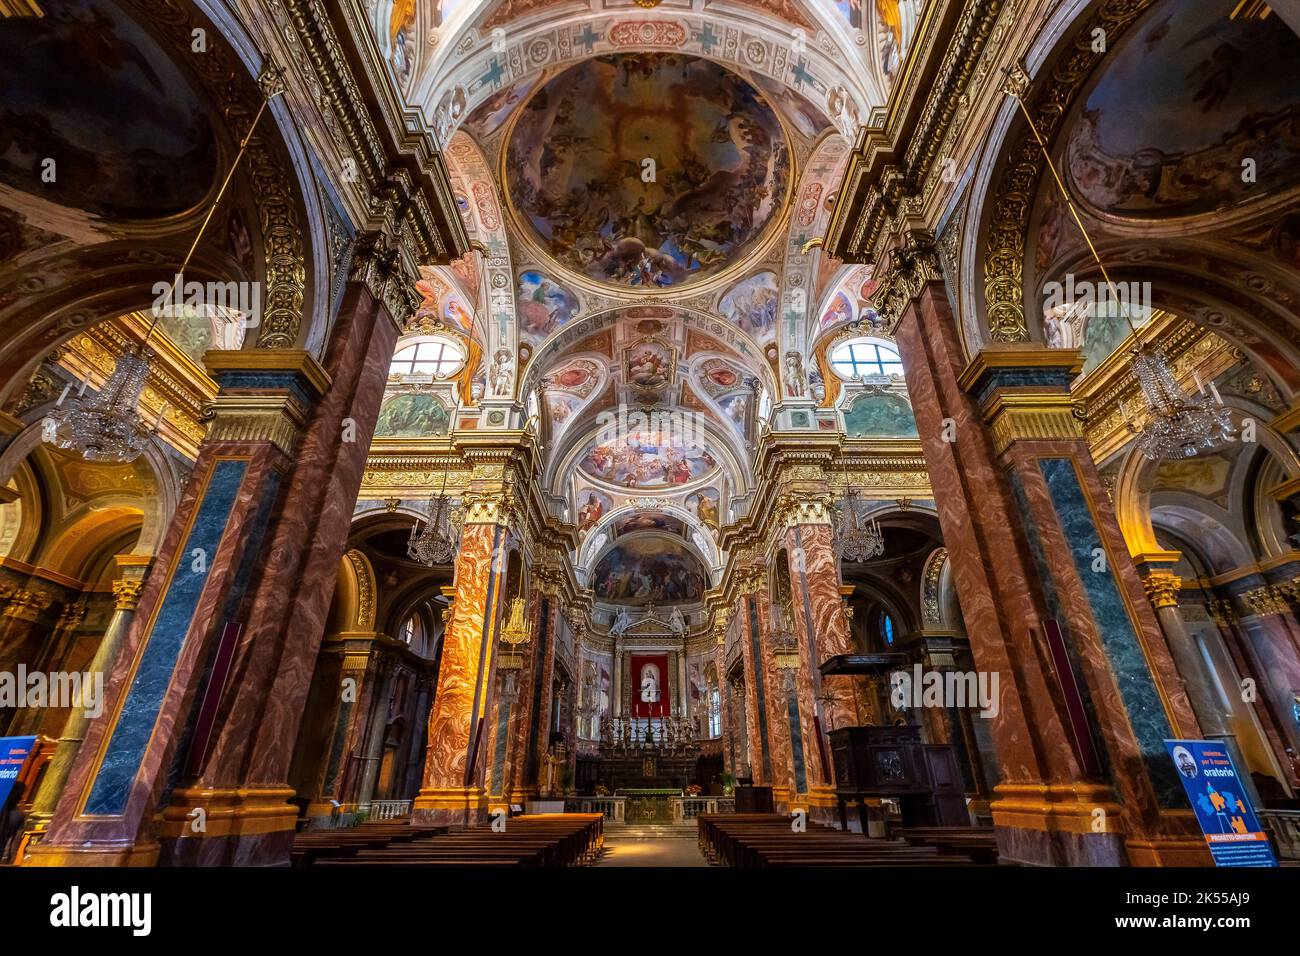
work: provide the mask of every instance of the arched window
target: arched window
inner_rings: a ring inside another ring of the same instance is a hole
[[[401,629],[399,639],[409,646],[415,647],[419,642],[419,640],[422,635],[422,629],[419,621],[417,617],[413,615],[406,620]]]
[[[895,626],[891,615],[886,612],[882,612],[880,618],[880,630],[881,636],[887,646],[893,646],[895,635]]]
[[[846,342],[835,348],[831,355],[831,365],[838,376],[849,381],[858,381],[864,376],[882,376],[903,375],[903,366],[898,352],[893,344],[881,339],[867,338],[857,338]]]
[[[460,369],[464,362],[464,352],[460,345],[449,339],[438,337],[429,337],[407,345],[399,350],[394,356],[390,366],[390,376],[430,375],[438,379],[446,379]]]
[[[722,715],[720,689],[715,681],[709,687],[709,738],[717,738],[722,736]]]

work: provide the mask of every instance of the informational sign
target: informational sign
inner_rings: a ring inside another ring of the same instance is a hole
[[[0,807],[4,807],[12,790],[17,784],[18,779],[33,750],[36,740],[34,736],[0,738]]]
[[[1194,810],[1215,864],[1222,867],[1265,867],[1278,865],[1267,837],[1262,828],[1226,747],[1221,742],[1201,740],[1164,740],[1165,744]]]

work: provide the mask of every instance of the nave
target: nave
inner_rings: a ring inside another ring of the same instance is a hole
[[[0,644],[0,864],[7,868],[272,867],[363,873],[376,866],[611,868],[942,867],[990,874],[1030,867],[1294,867],[1300,857],[1300,7],[1295,0],[563,0],[0,0]]]

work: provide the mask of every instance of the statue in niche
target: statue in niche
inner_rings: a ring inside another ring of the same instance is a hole
[[[679,607],[674,606],[671,613],[669,622],[672,630],[675,634],[684,635],[686,628],[686,623]]]
[[[626,607],[620,607],[610,627],[610,634],[616,637],[622,636],[630,624],[629,616]]]
[[[660,683],[658,667],[651,662],[642,667],[640,683],[640,700],[644,703],[658,704],[660,698]]]

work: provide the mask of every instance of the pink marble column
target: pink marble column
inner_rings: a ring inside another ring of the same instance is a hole
[[[252,864],[284,862],[288,857],[297,814],[286,801],[294,794],[286,780],[342,557],[398,333],[398,325],[365,285],[354,282],[346,287],[323,362],[332,382],[308,420],[282,502],[273,518],[264,559],[253,569],[253,582],[243,614],[246,623],[235,649],[222,714],[200,774],[178,790],[165,816],[164,849],[175,863]],[[237,832],[195,840],[185,822],[191,807],[216,800]],[[254,826],[237,822],[256,817]]]
[[[483,751],[490,733],[484,724],[493,692],[495,623],[499,616],[505,573],[495,567],[494,557],[503,546],[505,528],[497,523],[467,523],[462,533],[455,571],[456,598],[443,646],[437,692],[430,718],[423,785],[413,805],[413,817],[417,822],[474,825],[480,822],[486,805],[481,783],[488,757]]]
[[[824,523],[793,524],[786,532],[787,551],[792,556],[791,579],[794,586],[796,626],[803,646],[811,651],[808,669],[809,684],[820,733],[819,782],[822,786],[834,785],[828,735],[831,730],[861,724],[857,703],[856,678],[846,676],[822,677],[818,668],[830,658],[854,653],[855,647],[844,613],[840,591],[841,577],[833,546],[831,525]],[[824,754],[826,773],[822,772],[820,764]]]
[[[1179,821],[1159,809],[1152,773],[1160,769],[1154,750],[1163,724],[1174,732],[1196,732],[1196,725],[1083,440],[1042,440],[1015,432],[1014,403],[1060,394],[1068,418],[1069,357],[1064,353],[983,354],[968,370],[965,352],[941,282],[929,282],[904,310],[896,333],[944,537],[977,668],[999,677],[999,708],[992,724],[1001,781],[992,808],[1005,856],[1031,863],[1194,860],[1203,856]],[[1072,722],[1052,656],[1063,651],[1078,671],[1084,700]],[[1096,578],[1081,565],[1083,547],[1104,551],[1106,563]],[[1089,771],[1089,740],[1095,738],[1110,769]],[[1097,733],[1081,727],[1077,716],[1090,696]],[[989,423],[1007,413],[1002,452],[997,450]],[[1053,652],[1052,621],[1058,622],[1065,637]],[[1104,833],[1093,828],[1098,808],[1108,821]],[[1111,783],[1123,797],[1123,807],[1114,802]]]
[[[766,707],[766,692],[761,657],[754,654],[754,647],[761,644],[761,634],[756,635],[750,611],[752,601],[758,600],[753,593],[744,593],[737,599],[733,614],[739,624],[744,677],[747,697],[745,711],[747,727],[749,765],[755,785],[771,786],[773,761],[771,753],[771,743],[764,718]]]

